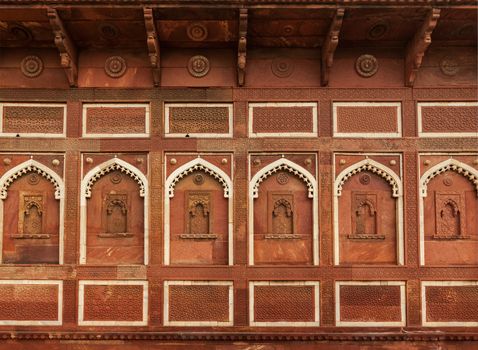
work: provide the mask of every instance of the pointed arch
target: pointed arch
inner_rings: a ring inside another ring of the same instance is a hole
[[[301,166],[285,158],[281,158],[263,167],[253,176],[249,183],[249,216],[248,221],[249,235],[249,264],[254,266],[254,199],[259,197],[259,185],[271,175],[279,171],[284,170],[297,176],[304,182],[307,187],[308,193],[308,197],[312,199],[312,222],[313,230],[312,234],[313,256],[313,265],[319,265],[319,239],[318,204],[318,191],[315,177],[307,170]]]
[[[224,191],[224,198],[228,198],[228,264],[233,265],[233,186],[231,178],[222,170],[218,167],[199,156],[174,170],[168,177],[165,182],[164,207],[164,265],[170,265],[170,202],[171,198],[174,198],[174,190],[177,183],[186,176],[198,170],[205,172],[215,178],[221,185]]]
[[[16,180],[22,176],[31,172],[37,173],[46,179],[54,185],[55,189],[55,199],[63,198],[64,194],[64,183],[61,177],[54,171],[48,167],[41,163],[33,159],[29,159],[6,172],[0,179],[0,199],[6,199],[9,186]]]
[[[143,199],[144,225],[144,264],[147,265],[149,260],[149,202],[148,179],[140,170],[131,164],[121,159],[115,157],[104,162],[90,170],[84,177],[81,182],[80,197],[80,264],[86,264],[87,224],[87,198],[91,198],[91,191],[94,184],[103,176],[112,171],[118,170],[132,178],[139,185],[139,194]]]
[[[231,180],[227,174],[222,170],[213,164],[209,162],[202,158],[198,157],[181,166],[170,174],[166,181],[166,187],[169,198],[174,198],[174,189],[177,183],[184,177],[190,174],[195,171],[200,170],[214,177],[221,185],[224,189],[224,197],[227,198],[232,194],[232,184]]]
[[[353,176],[363,171],[369,171],[376,174],[381,177],[385,180],[391,185],[392,189],[392,193],[393,197],[402,197],[402,183],[399,177],[393,170],[382,164],[369,158],[366,158],[361,161],[354,164],[348,167],[341,172],[337,177],[334,184],[334,192],[335,196],[341,196],[342,192],[343,185]]]
[[[267,178],[271,175],[281,170],[285,170],[299,177],[306,185],[308,189],[308,197],[312,199],[317,192],[316,183],[314,176],[307,170],[301,166],[285,158],[280,158],[260,170],[255,174],[250,183],[250,193],[252,193],[253,198],[258,198],[258,192],[260,184]]]
[[[478,197],[478,171],[470,166],[455,159],[450,158],[438,164],[437,164],[426,171],[420,179],[420,197],[427,197],[427,186],[430,181],[436,176],[449,170],[452,170],[470,180],[474,186],[477,192]]]
[[[8,189],[13,182],[22,176],[31,173],[36,173],[43,177],[53,184],[55,190],[54,195],[55,199],[59,200],[59,264],[63,264],[64,255],[63,251],[64,245],[64,212],[65,190],[64,180],[54,171],[45,165],[33,159],[29,159],[6,172],[0,179],[0,220],[3,220],[4,211],[3,210],[3,202],[7,197],[8,193]],[[3,260],[3,225],[0,225],[0,260]]]

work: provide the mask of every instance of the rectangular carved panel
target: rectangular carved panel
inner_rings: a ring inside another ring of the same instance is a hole
[[[423,326],[478,326],[478,282],[474,281],[457,281],[455,282],[441,281],[434,282],[430,281],[422,282],[422,316]]]
[[[19,280],[0,280],[0,325],[62,325],[62,320],[61,316],[62,310],[62,281]]]
[[[400,103],[370,103],[366,102],[344,103],[333,103],[334,131],[334,136],[339,137],[352,137],[356,136],[365,137],[401,137],[401,107]]]
[[[337,326],[359,326],[388,325],[393,326],[405,325],[405,282],[384,282],[337,282],[336,287],[336,292]]]
[[[79,300],[79,325],[86,325],[108,326],[117,325],[147,325],[147,311],[148,289],[147,282],[139,281],[80,281]]]
[[[249,135],[252,137],[261,137],[274,136],[291,137],[298,136],[311,137],[316,136],[317,130],[317,103],[251,103],[249,106]]]
[[[130,136],[139,137],[147,137],[149,133],[149,104],[83,104],[83,137],[126,137]]]
[[[210,136],[219,137],[232,137],[232,104],[165,104],[165,130],[166,136],[183,136],[187,135],[197,137],[206,137]]]
[[[319,282],[250,282],[250,321],[251,325],[262,326],[311,326],[319,324]]]
[[[0,114],[2,121],[2,133],[8,136],[14,136],[18,135],[28,137],[30,136],[35,137],[63,137],[65,132],[65,123],[66,105],[56,104],[0,104]]]
[[[233,305],[232,286],[232,282],[182,281],[166,281],[164,289],[165,295],[165,306],[164,313],[165,325],[182,325],[186,326],[215,325],[232,325],[232,311]]]
[[[432,102],[430,103],[418,103],[418,116],[419,136],[434,137],[468,137],[472,136],[476,137],[478,134],[478,102],[446,102],[436,103]]]

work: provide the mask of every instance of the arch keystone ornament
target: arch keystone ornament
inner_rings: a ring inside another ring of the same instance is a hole
[[[84,177],[81,182],[80,191],[80,264],[87,264],[87,258],[87,199],[92,197],[92,187],[100,178],[113,171],[118,171],[134,180],[137,184],[139,188],[139,196],[143,198],[144,226],[143,232],[144,242],[144,264],[147,265],[149,261],[149,200],[148,179],[138,168],[123,160],[115,157],[108,160],[91,169]]]
[[[3,243],[3,231],[4,201],[7,197],[9,187],[18,179],[29,174],[41,176],[53,184],[55,190],[54,195],[55,199],[59,200],[59,264],[63,264],[64,234],[64,209],[65,205],[64,201],[65,197],[65,186],[62,178],[54,171],[45,165],[33,159],[29,159],[7,171],[0,179],[0,219],[2,223],[0,226],[0,261],[2,261]]]
[[[396,260],[398,265],[404,265],[403,212],[403,186],[402,181],[396,173],[385,165],[368,157],[355,163],[341,171],[335,179],[333,191],[334,195],[334,260],[335,265],[340,265],[340,246],[339,221],[339,198],[343,193],[343,188],[346,182],[354,176],[363,172],[367,172],[377,175],[387,182],[391,188],[391,196],[396,199],[395,206],[395,213],[396,223],[395,230],[397,238],[396,244],[397,248],[396,253],[397,258]],[[355,193],[356,198],[358,205],[364,201],[368,203],[374,203],[380,199],[376,195],[370,188],[371,179],[364,181],[364,177],[359,177],[358,183],[366,189],[365,191],[350,191]],[[358,234],[352,234],[347,236],[356,239],[360,238],[368,239],[379,242],[386,238],[378,231],[373,234],[362,235]],[[376,212],[376,203],[373,206],[375,221],[374,228],[379,224],[378,219],[381,215]]]

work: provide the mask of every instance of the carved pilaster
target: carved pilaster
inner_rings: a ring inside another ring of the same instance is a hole
[[[57,10],[52,8],[48,8],[47,13],[55,38],[54,41],[60,54],[61,65],[64,69],[70,86],[75,87],[79,84],[77,82],[78,74],[77,50],[75,46],[64,26],[62,21],[58,14]]]
[[[440,9],[431,9],[421,27],[417,32],[412,40],[408,44],[406,52],[405,65],[405,85],[411,87],[413,86],[418,70],[421,65],[424,55],[431,42],[431,35],[435,27],[440,16]]]
[[[238,48],[237,71],[238,85],[243,86],[245,82],[246,55],[247,39],[248,9],[240,9],[239,16],[239,33]]]
[[[338,44],[340,32],[345,11],[344,7],[336,10],[336,11],[323,45],[321,55],[321,86],[327,86],[329,81],[329,76],[330,68],[332,67],[334,54]]]
[[[144,8],[144,15],[145,25],[147,37],[147,42],[148,52],[152,68],[153,76],[153,81],[155,86],[160,86],[160,49],[159,42],[154,19],[153,10],[150,8]]]

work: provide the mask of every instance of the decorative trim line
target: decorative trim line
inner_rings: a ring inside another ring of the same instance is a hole
[[[148,322],[148,281],[132,280],[80,280],[79,283],[78,306],[78,325],[81,326],[146,326]],[[138,285],[143,287],[142,319],[141,321],[123,321],[107,320],[109,321],[101,320],[84,320],[84,308],[85,302],[84,298],[85,286],[89,285],[98,285],[102,286],[117,285]]]
[[[386,180],[392,187],[393,193],[393,197],[402,197],[402,184],[400,179],[396,173],[392,170],[386,166],[369,158],[363,160],[350,166],[342,171],[337,177],[335,181],[334,188],[334,194],[337,196],[341,196],[342,192],[342,188],[346,181],[353,176],[363,171],[370,171],[380,176]]]
[[[470,166],[455,159],[450,158],[432,167],[426,171],[420,179],[420,197],[427,197],[427,186],[430,181],[436,176],[446,171],[451,170],[456,172],[469,179],[475,187],[478,197],[478,171]]]

